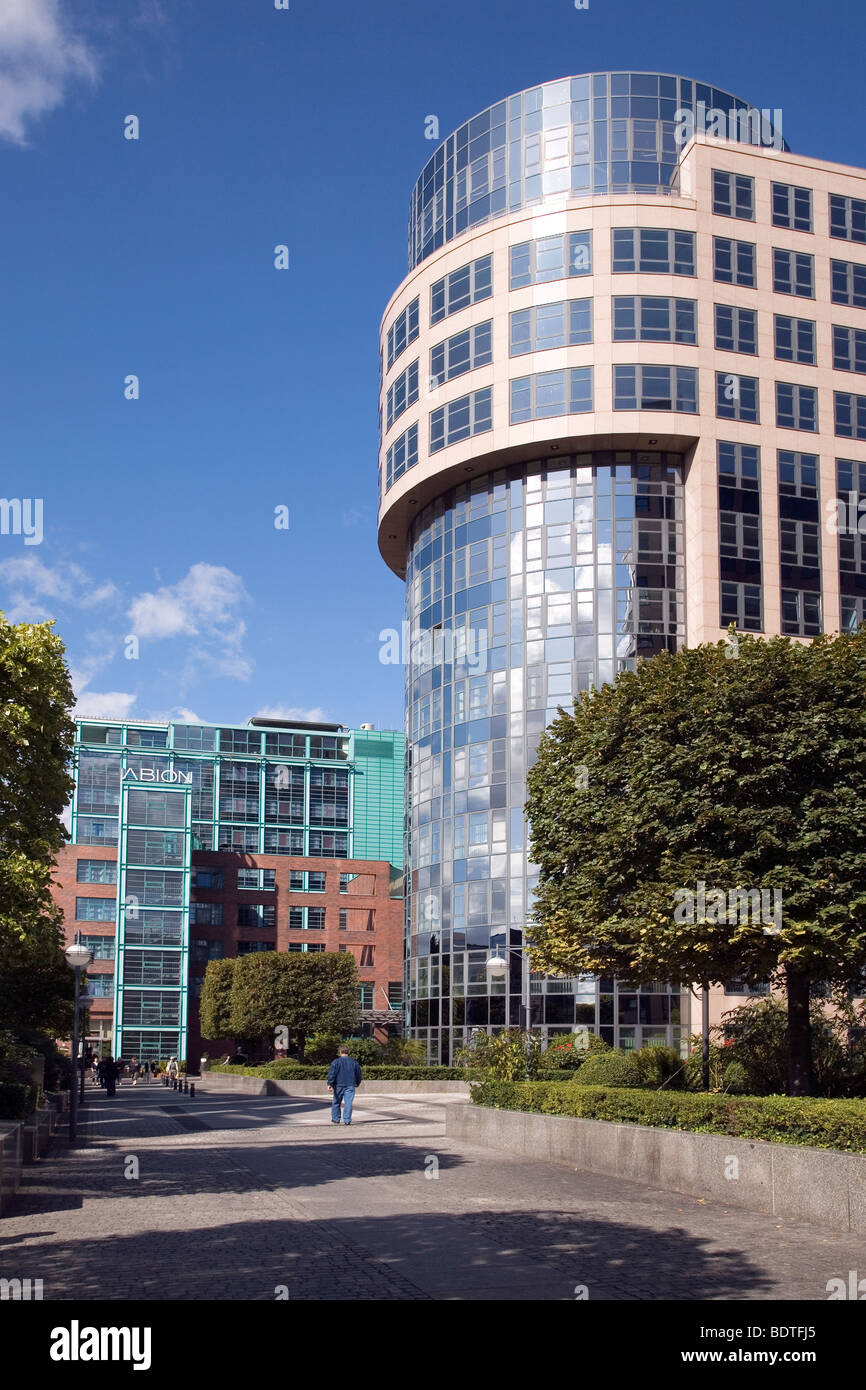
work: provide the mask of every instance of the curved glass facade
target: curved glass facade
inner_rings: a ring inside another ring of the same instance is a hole
[[[407,576],[408,697],[407,702],[407,862],[412,868],[406,908],[411,1033],[428,1041],[431,1055],[447,1062],[474,1028],[519,1023],[522,963],[515,952],[507,979],[491,980],[485,964],[491,952],[521,945],[535,877],[526,857],[524,814],[526,772],[543,729],[578,691],[612,680],[618,670],[684,641],[683,500],[681,455],[624,451],[578,455],[503,469],[451,490],[426,507],[412,525]],[[619,992],[612,981],[531,978],[530,1021],[548,1034],[586,1024],[610,1042],[679,1041],[680,996],[661,984]]]
[[[439,146],[414,186],[409,209],[409,269],[414,268],[430,254],[471,227],[550,198],[615,193],[670,193],[678,153],[676,113],[692,111],[697,129],[710,129],[714,112],[737,113],[727,124],[728,139],[788,147],[757,108],[728,92],[685,78],[667,74],[615,72],[589,74],[546,83],[505,99],[470,119]]]

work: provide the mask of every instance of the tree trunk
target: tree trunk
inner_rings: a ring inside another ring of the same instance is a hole
[[[299,1030],[297,1035],[298,1043],[298,1061],[299,1065],[303,1065],[305,1056],[306,1034],[305,1031]]]
[[[701,1084],[703,1092],[710,1092],[710,1040],[709,1017],[709,991],[708,986],[702,985],[702,1046],[701,1069]]]
[[[787,994],[788,1022],[788,1093],[793,1096],[808,1096],[814,1094],[811,1047],[811,1029],[809,1009],[810,995],[809,978],[787,966],[785,970]]]

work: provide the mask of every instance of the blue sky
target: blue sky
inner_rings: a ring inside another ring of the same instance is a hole
[[[596,0],[579,12],[571,0],[401,0],[291,0],[288,11],[263,0],[0,0],[0,450],[3,496],[44,500],[43,541],[29,546],[22,535],[0,535],[0,603],[16,621],[57,618],[84,712],[242,722],[257,711],[402,728],[403,671],[379,662],[379,632],[402,622],[402,584],[382,563],[376,546],[377,330],[384,304],[406,271],[406,207],[413,180],[435,146],[424,139],[425,117],[436,114],[442,135],[507,93],[570,73],[631,68],[683,73],[783,112],[784,135],[795,151],[866,166],[862,95],[866,6],[789,0],[683,5]],[[124,119],[132,113],[141,121],[138,141],[124,139]],[[290,269],[273,268],[277,244],[289,246]],[[274,529],[274,508],[289,508],[289,530]],[[139,400],[124,399],[128,375],[139,377]],[[125,657],[130,633],[139,638],[138,659]]]

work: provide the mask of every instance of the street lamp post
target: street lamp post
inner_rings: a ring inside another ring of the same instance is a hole
[[[73,969],[75,982],[74,995],[74,1014],[72,1048],[72,1071],[70,1079],[70,1106],[69,1139],[70,1145],[76,1143],[79,1095],[78,1079],[76,1071],[78,1064],[79,1033],[80,985],[81,972],[91,961],[91,952],[80,943],[80,932],[74,944],[68,947],[65,952],[67,964]],[[81,1082],[82,1092],[81,1098],[83,1102],[83,1058]]]
[[[524,946],[523,948],[512,947],[506,948],[507,956],[500,955],[498,946],[497,953],[488,957],[486,964],[488,974],[493,979],[503,979],[509,971],[509,956],[518,954],[521,959],[521,1000],[519,1025],[522,1031],[528,1031],[530,1024],[529,969],[528,957]],[[510,1025],[510,1016],[507,1010],[507,1024]]]

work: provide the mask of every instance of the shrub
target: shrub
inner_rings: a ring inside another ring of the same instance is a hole
[[[28,1085],[20,1082],[0,1081],[0,1120],[15,1121],[24,1119],[30,1111],[31,1092],[32,1088]]]
[[[458,1064],[481,1072],[492,1079],[508,1080],[531,1079],[538,1074],[543,1056],[540,1035],[530,1032],[523,1033],[518,1029],[507,1029],[493,1034],[479,1033],[474,1036],[468,1047],[459,1051],[457,1057]]]
[[[737,1061],[732,1061],[723,1068],[722,1075],[723,1089],[725,1093],[737,1095],[749,1093],[749,1078],[745,1067]]]
[[[383,1049],[383,1061],[389,1065],[425,1066],[427,1062],[427,1047],[422,1041],[416,1039],[396,1038],[390,1038]]]
[[[820,1099],[778,1096],[761,1097],[646,1090],[577,1085],[562,1081],[544,1084],[483,1081],[471,1087],[472,1104],[521,1111],[561,1115],[705,1133],[727,1134],[744,1138],[866,1153],[866,1102],[858,1099]]]
[[[339,1033],[331,1033],[320,1031],[313,1034],[307,1039],[304,1052],[305,1062],[314,1065],[330,1062],[337,1053],[341,1040]]]
[[[575,1074],[574,1081],[580,1085],[606,1085],[614,1087],[635,1087],[641,1085],[641,1070],[632,1057],[627,1053],[612,1051],[606,1052],[598,1052],[588,1057],[584,1063]]]
[[[650,1089],[669,1088],[680,1090],[684,1089],[686,1082],[685,1071],[686,1063],[675,1048],[646,1046],[634,1051],[630,1055],[638,1070],[640,1078],[639,1085]]]
[[[375,1065],[382,1062],[383,1056],[382,1047],[371,1038],[344,1038],[339,1045],[344,1045],[348,1047],[350,1056],[363,1066]],[[336,1048],[328,1060],[332,1060],[337,1054]]]

